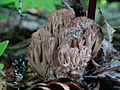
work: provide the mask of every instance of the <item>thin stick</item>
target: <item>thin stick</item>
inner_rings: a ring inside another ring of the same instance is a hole
[[[120,26],[116,27],[112,27],[115,29],[120,30]]]
[[[120,66],[115,66],[117,67],[113,67],[108,69],[101,70],[93,73],[94,74],[100,74],[104,72],[112,71],[115,70],[120,69]]]
[[[22,2],[24,1],[20,0],[19,1],[19,5],[18,12],[21,17],[22,15],[22,9],[21,11],[22,7]]]

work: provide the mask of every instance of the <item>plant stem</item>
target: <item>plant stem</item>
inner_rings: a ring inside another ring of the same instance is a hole
[[[88,18],[93,19],[94,21],[95,17],[96,5],[97,0],[89,0],[89,4],[88,13]]]

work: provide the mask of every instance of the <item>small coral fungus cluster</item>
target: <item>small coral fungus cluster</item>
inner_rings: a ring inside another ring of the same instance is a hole
[[[79,77],[84,75],[86,67],[91,60],[95,60],[95,59],[97,56],[99,51],[100,51],[103,39],[103,35],[100,27],[92,20],[86,17],[76,17],[74,13],[72,11],[65,9],[59,9],[61,10],[57,10],[51,13],[48,19],[47,23],[45,27],[32,34],[32,37],[31,42],[28,48],[28,59],[30,64],[38,74],[44,77],[47,76],[50,78],[69,77],[73,79],[75,79]]]

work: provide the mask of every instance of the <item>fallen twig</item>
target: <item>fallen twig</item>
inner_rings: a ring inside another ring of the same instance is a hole
[[[102,70],[94,72],[93,75],[98,74],[102,74],[100,73],[111,71],[115,70],[120,69],[120,66],[115,66],[117,67],[114,67],[107,69]]]

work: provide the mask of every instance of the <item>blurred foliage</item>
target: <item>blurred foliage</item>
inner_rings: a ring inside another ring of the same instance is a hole
[[[3,14],[0,14],[0,19],[5,19],[9,17]]]
[[[109,4],[107,0],[98,0],[97,3],[97,7],[101,8]]]
[[[109,1],[110,0],[97,0],[97,8],[103,8],[108,5],[110,4]],[[85,0],[83,1],[84,3],[85,8],[87,8],[89,4],[89,0]],[[120,5],[120,2],[115,2],[117,1],[113,2],[111,2],[117,5]]]
[[[113,2],[111,3],[110,3],[104,7],[102,8],[101,9],[103,13],[103,14],[108,22],[113,26],[115,27],[116,26],[120,26],[120,2]],[[102,18],[99,14],[99,12],[97,8],[96,16],[96,20],[99,25],[103,25],[103,16]]]
[[[61,0],[21,0],[22,2],[22,11],[24,11],[29,8],[38,8],[36,9],[44,8],[46,10],[51,12],[52,11],[56,9],[55,5],[61,5]],[[6,6],[10,5],[15,6],[18,10],[19,6],[19,0],[0,0],[0,6]]]

